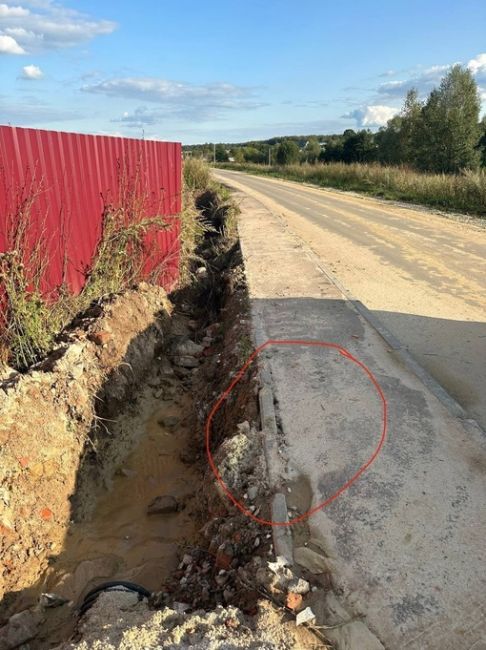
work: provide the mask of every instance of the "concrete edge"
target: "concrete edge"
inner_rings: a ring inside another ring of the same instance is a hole
[[[260,423],[262,432],[262,440],[270,487],[274,492],[271,503],[271,521],[285,523],[289,522],[286,494],[279,483],[278,468],[281,464],[278,448],[278,428],[274,404],[274,396],[271,373],[264,355],[258,364],[257,373],[261,387],[259,391]],[[332,588],[325,595],[326,610],[332,619],[328,636],[329,640],[340,650],[385,650],[384,646],[363,621],[356,620],[340,601]],[[294,563],[294,547],[291,528],[287,526],[272,526],[272,538],[275,556],[283,556],[291,567]],[[251,321],[254,344],[258,346],[268,340],[261,313],[251,304]],[[243,252],[243,264],[245,267],[245,257]]]

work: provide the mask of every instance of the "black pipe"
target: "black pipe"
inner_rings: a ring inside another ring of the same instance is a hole
[[[119,580],[121,581],[110,581],[101,584],[89,591],[84,598],[79,610],[79,616],[82,616],[94,603],[99,595],[104,591],[120,591],[137,593],[140,601],[144,598],[150,598],[151,593],[143,587],[135,583]]]

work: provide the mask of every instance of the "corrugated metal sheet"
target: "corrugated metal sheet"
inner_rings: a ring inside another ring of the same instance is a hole
[[[0,252],[7,248],[9,220],[14,218],[21,206],[31,202],[32,224],[28,235],[31,246],[44,233],[43,240],[47,240],[49,263],[45,276],[46,291],[56,289],[64,280],[75,293],[81,289],[100,236],[103,211],[107,205],[138,204],[145,217],[160,215],[177,215],[181,208],[181,144],[114,137],[99,136],[0,126]],[[180,221],[177,217],[168,218],[170,229],[148,235],[145,271],[148,273],[163,262],[162,284],[169,290],[178,278]]]

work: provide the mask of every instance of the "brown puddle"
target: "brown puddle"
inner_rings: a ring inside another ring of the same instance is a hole
[[[165,579],[178,563],[181,545],[191,540],[196,528],[193,499],[200,478],[194,467],[180,461],[180,454],[187,450],[192,432],[184,417],[190,410],[190,399],[184,395],[169,402],[157,400],[150,395],[141,410],[152,415],[138,421],[136,415],[129,416],[124,424],[139,426],[141,430],[133,435],[138,442],[136,447],[126,458],[114,477],[109,491],[103,490],[93,496],[97,501],[93,517],[88,521],[72,524],[63,549],[48,572],[43,590],[63,596],[78,606],[87,592],[104,581],[120,579],[137,583],[151,591],[161,590]],[[75,623],[72,607],[65,606],[48,611],[45,632],[51,644],[61,639]],[[178,513],[147,515],[147,507],[154,498],[162,495],[173,495],[183,507]],[[164,420],[170,417],[180,419],[174,428],[165,426]]]

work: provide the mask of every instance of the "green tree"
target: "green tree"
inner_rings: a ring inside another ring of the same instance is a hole
[[[392,165],[397,165],[403,162],[402,140],[401,135],[402,117],[398,115],[389,120],[386,127],[381,127],[375,136],[375,141],[377,145],[377,156],[379,161],[385,164]]]
[[[293,141],[289,140],[283,140],[279,145],[277,149],[276,156],[276,160],[277,164],[282,165],[288,165],[297,162],[299,158],[299,148],[297,144]]]
[[[215,150],[215,157],[217,162],[227,162],[228,160],[228,154],[226,150],[226,147],[222,144],[217,144]]]
[[[245,160],[244,152],[242,147],[235,147],[230,150],[230,155],[234,160],[234,162],[239,163],[243,163]]]
[[[414,165],[417,161],[417,154],[422,122],[422,105],[418,98],[418,94],[416,89],[410,89],[407,93],[401,113],[400,129],[399,132],[400,135],[398,143],[399,151],[397,152],[398,162],[402,162]]]
[[[442,80],[438,90],[432,91],[422,111],[422,123],[418,139],[420,148],[417,162],[420,167],[431,171],[451,173],[458,172],[463,169],[476,169],[480,161],[480,153],[478,149],[480,100],[476,82],[470,71],[456,64]]]
[[[315,164],[319,157],[321,151],[321,147],[317,138],[309,138],[306,144],[304,152],[306,162],[313,164]]]
[[[376,159],[377,148],[374,139],[373,135],[370,131],[364,130],[356,132],[351,129],[344,131],[343,138],[344,138],[343,147],[343,160],[348,163],[355,162],[369,162]]]
[[[482,167],[486,167],[486,116],[484,116],[481,121],[479,126],[480,136],[478,143],[476,148],[478,149],[480,155],[481,165]]]
[[[246,162],[257,163],[257,164],[261,163],[265,161],[265,153],[258,148],[254,146],[248,146],[244,148],[244,157]]]

